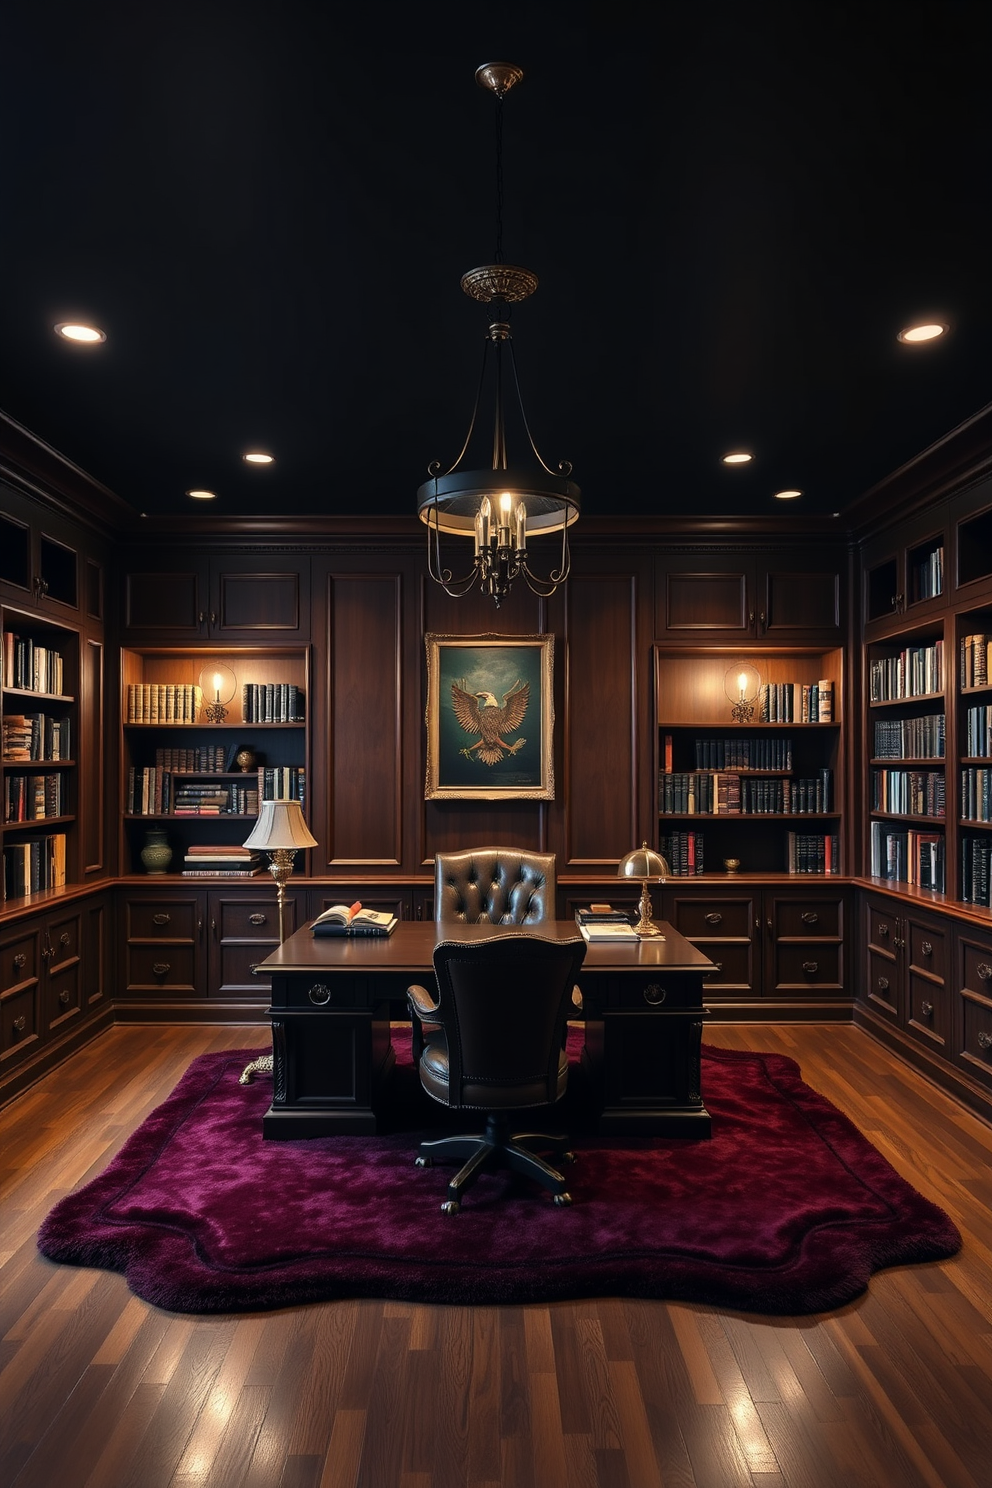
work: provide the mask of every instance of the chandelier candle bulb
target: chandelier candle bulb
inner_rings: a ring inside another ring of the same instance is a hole
[[[516,550],[518,554],[525,552],[526,548],[526,507],[524,501],[518,501],[516,508]]]

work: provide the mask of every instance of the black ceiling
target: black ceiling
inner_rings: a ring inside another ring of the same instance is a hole
[[[500,58],[521,64],[527,75],[505,102],[504,256],[539,275],[539,292],[513,312],[514,341],[531,429],[546,460],[571,459],[587,514],[782,513],[776,490],[802,488],[794,513],[836,512],[991,399],[992,339],[989,66],[992,8],[985,0],[735,3],[413,0],[64,3],[13,6],[4,23],[0,406],[143,513],[204,513],[184,494],[192,485],[217,491],[210,514],[411,513],[430,459],[454,462],[469,419],[488,311],[461,294],[460,274],[494,256],[494,99],[473,81],[478,64]],[[107,330],[103,347],[73,348],[52,334],[54,323],[81,316]],[[897,343],[896,331],[923,316],[951,324],[943,341],[912,349]],[[752,467],[726,469],[719,456],[741,445],[756,454]],[[269,469],[246,468],[240,455],[254,446],[277,456]]]

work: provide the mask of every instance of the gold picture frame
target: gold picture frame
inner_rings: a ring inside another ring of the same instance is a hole
[[[554,800],[553,634],[517,637],[426,634],[425,639],[427,667],[427,741],[425,799],[498,800]]]

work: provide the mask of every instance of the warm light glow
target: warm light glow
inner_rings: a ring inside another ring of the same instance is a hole
[[[213,678],[213,685],[218,697],[224,680],[221,673],[214,673]]]
[[[266,465],[274,463],[274,457],[270,454],[263,452],[248,452],[243,457],[244,461],[251,464]]]
[[[185,492],[190,498],[198,500],[209,500],[216,499],[216,494],[211,491],[203,489],[192,489]]]
[[[801,496],[802,492],[797,489],[788,489],[775,493],[775,499],[784,500],[795,499]]]
[[[88,325],[73,323],[59,323],[54,328],[57,333],[65,339],[78,343],[85,344],[101,343],[106,341],[106,335],[102,330]]]
[[[748,678],[747,673],[742,672],[738,676],[738,686],[742,700],[746,697]]]
[[[930,322],[909,327],[902,330],[898,333],[897,339],[901,342],[909,344],[915,344],[933,340],[945,334],[948,328],[944,323]]]
[[[722,457],[722,463],[729,465],[745,464],[750,462],[753,458],[752,454],[743,451],[729,453]]]
[[[503,492],[499,498],[501,511],[505,517],[508,517],[512,507],[512,495],[508,492]]]

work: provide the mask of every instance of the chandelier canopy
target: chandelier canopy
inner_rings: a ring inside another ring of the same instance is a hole
[[[497,211],[495,262],[469,270],[461,278],[461,287],[468,296],[493,308],[483,344],[482,368],[469,428],[457,459],[446,471],[436,460],[428,468],[430,478],[418,489],[418,515],[428,528],[428,572],[452,596],[461,596],[477,585],[499,606],[515,578],[522,576],[534,592],[548,597],[567,579],[570,566],[568,529],[580,515],[580,489],[570,478],[572,466],[564,460],[553,470],[542,458],[531,434],[520,391],[510,323],[512,305],[528,298],[538,286],[537,276],[525,268],[502,262],[502,108],[505,95],[523,76],[522,68],[510,63],[487,63],[476,70],[476,81],[496,98],[496,189]],[[470,462],[481,410],[487,397],[492,403],[491,464],[484,468],[462,468]],[[473,542],[473,563],[457,576],[441,562],[441,534]],[[556,566],[542,576],[533,569],[529,541],[535,536],[561,534]],[[519,461],[509,461],[507,415],[516,420],[522,453]]]

